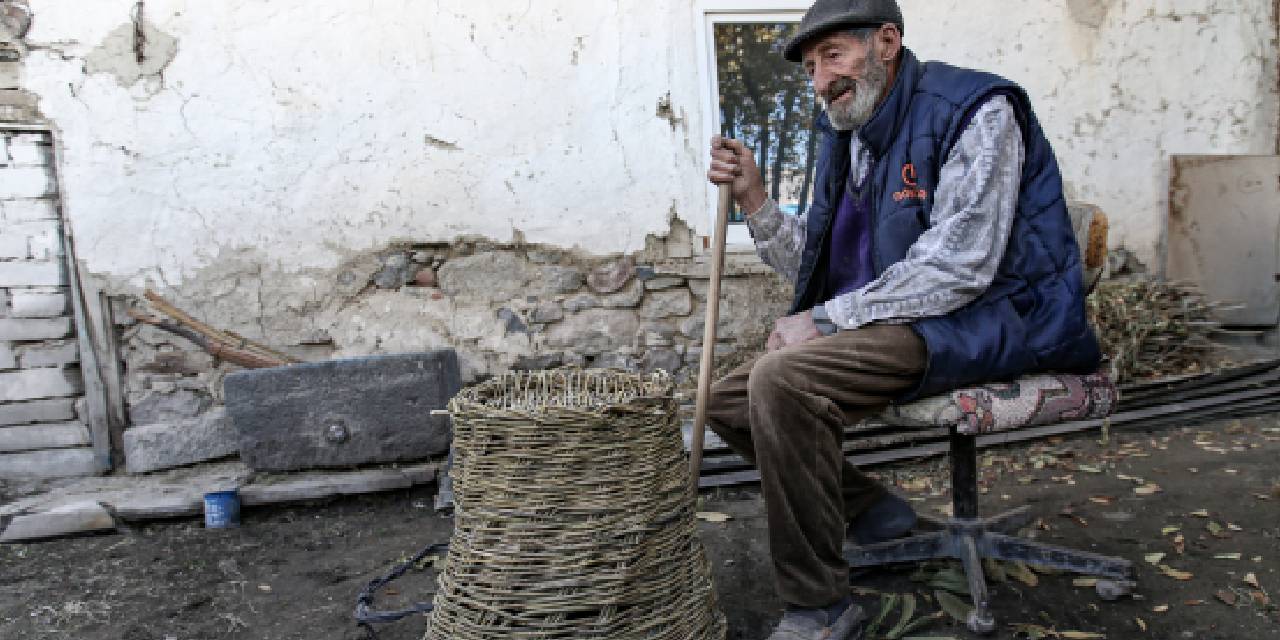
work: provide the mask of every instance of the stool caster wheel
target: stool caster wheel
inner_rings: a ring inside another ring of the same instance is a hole
[[[1095,591],[1100,598],[1105,601],[1115,601],[1123,597],[1130,595],[1135,585],[1134,581],[1116,580],[1098,580],[1095,585]]]
[[[982,614],[981,616],[977,610],[970,612],[965,624],[967,628],[974,633],[980,635],[987,635],[993,632],[996,626],[993,616],[989,613]]]

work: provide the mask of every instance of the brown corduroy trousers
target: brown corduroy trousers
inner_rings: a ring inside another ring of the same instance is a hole
[[[849,570],[842,554],[846,523],[883,495],[886,489],[845,460],[841,447],[844,426],[882,410],[891,400],[916,387],[924,372],[927,349],[915,332],[906,325],[874,325],[779,349],[746,363],[713,385],[708,405],[708,426],[734,450],[758,467],[766,510],[771,554],[781,600],[794,606],[817,607],[832,605],[849,593]]]

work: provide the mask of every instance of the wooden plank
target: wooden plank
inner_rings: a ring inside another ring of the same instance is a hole
[[[65,423],[26,425],[0,428],[0,449],[2,453],[87,446],[91,444],[90,434],[85,425],[75,422]]]

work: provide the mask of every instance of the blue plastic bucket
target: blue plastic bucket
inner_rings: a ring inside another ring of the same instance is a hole
[[[231,528],[240,526],[240,502],[237,490],[232,490],[212,492],[204,494],[204,504],[205,528]]]

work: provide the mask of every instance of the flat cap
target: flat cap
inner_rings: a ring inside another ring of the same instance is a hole
[[[784,46],[784,58],[793,62],[801,62],[804,46],[811,41],[830,32],[840,29],[862,27],[878,27],[884,24],[895,24],[901,33],[903,29],[902,13],[896,0],[817,0],[804,15],[797,32]]]

